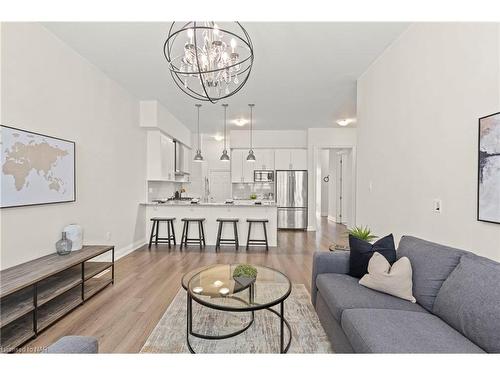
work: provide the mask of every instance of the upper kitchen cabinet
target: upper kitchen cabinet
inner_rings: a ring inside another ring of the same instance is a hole
[[[256,161],[253,166],[253,170],[274,170],[275,162],[275,154],[274,150],[270,149],[257,149],[255,150],[254,150],[256,158]]]
[[[159,131],[147,131],[147,180],[175,180],[175,161],[174,156],[175,156],[173,140],[168,137]]]
[[[239,183],[244,182],[245,177],[244,164],[246,157],[244,150],[235,150],[233,149],[230,154],[231,170],[231,179],[233,183]]]
[[[307,149],[276,149],[275,152],[275,170],[307,170]]]

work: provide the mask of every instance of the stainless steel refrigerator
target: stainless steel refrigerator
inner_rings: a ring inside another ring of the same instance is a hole
[[[308,184],[307,171],[279,170],[276,173],[276,194],[278,217],[278,229],[306,229],[308,221],[307,207],[308,203],[308,199],[307,184]]]

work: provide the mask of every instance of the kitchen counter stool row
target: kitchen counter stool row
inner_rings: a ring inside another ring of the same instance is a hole
[[[154,217],[150,219],[153,224],[151,230],[148,248],[151,249],[152,244],[168,244],[169,249],[172,245],[177,245],[174,227],[174,221],[177,219],[173,217]],[[182,235],[180,245],[180,249],[191,244],[199,245],[201,250],[206,246],[205,237],[204,223],[206,219],[199,217],[191,218],[182,218],[183,226]],[[239,247],[238,224],[239,218],[217,218],[218,228],[215,250],[219,250],[221,245],[233,245],[238,251]],[[251,245],[265,246],[267,252],[269,248],[266,224],[270,221],[267,219],[260,219],[247,219],[248,227],[248,232],[246,246],[247,251]],[[261,224],[263,227],[264,238],[257,239],[251,237],[251,229],[253,224]],[[223,224],[232,224],[233,228],[233,238],[222,238]],[[198,226],[198,236],[189,238],[189,228],[190,224]],[[160,223],[166,223],[166,227],[167,237],[160,237],[159,230]]]

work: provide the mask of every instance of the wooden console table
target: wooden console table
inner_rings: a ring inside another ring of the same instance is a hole
[[[114,246],[85,246],[80,250],[74,251],[67,255],[52,254],[0,271],[0,352],[12,352],[44,330],[107,286],[114,283]]]

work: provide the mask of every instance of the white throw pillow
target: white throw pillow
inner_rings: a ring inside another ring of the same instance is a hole
[[[392,295],[415,303],[416,299],[412,294],[412,269],[410,261],[407,257],[402,257],[391,266],[384,256],[377,252],[375,252],[370,259],[368,266],[368,273],[361,278],[359,282],[363,286]]]

